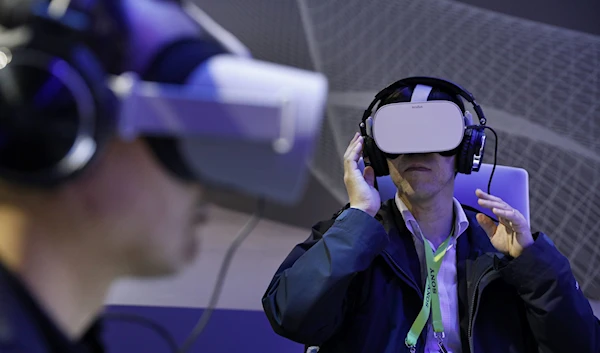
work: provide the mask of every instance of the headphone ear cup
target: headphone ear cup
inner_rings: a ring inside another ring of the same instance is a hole
[[[480,161],[483,157],[483,150],[485,133],[483,127],[479,126],[471,126],[466,129],[460,148],[460,152],[457,159],[457,172],[465,174],[471,174],[472,171],[479,171],[479,165],[474,169],[474,162],[475,156],[481,152]]]
[[[389,170],[386,159],[382,152],[378,148],[373,138],[368,136],[364,136],[364,154],[368,157],[370,165],[373,167],[376,177],[385,176],[389,174]]]
[[[471,174],[472,169],[473,157],[473,143],[472,139],[474,130],[469,126],[465,131],[460,147],[456,162],[457,166],[457,172],[464,174]]]
[[[475,126],[472,131],[470,153],[470,167],[472,171],[479,171],[480,167],[483,162],[484,151],[485,145],[485,131],[483,126]],[[475,162],[477,158],[478,162]]]
[[[3,178],[17,183],[48,187],[52,187],[80,173],[91,161],[114,132],[116,119],[116,98],[105,84],[105,74],[101,65],[87,48],[65,43],[53,47],[54,37],[42,37],[36,39],[29,48],[20,49],[13,51],[13,61],[4,71],[10,71],[16,81],[13,90],[20,93],[20,99],[16,101],[9,101],[0,97],[0,108],[7,115],[0,125],[0,133],[5,137],[0,145],[0,174]],[[78,149],[86,152],[79,155],[77,160],[72,152]],[[32,56],[36,58],[37,65],[31,64]],[[44,95],[34,94],[41,91]]]

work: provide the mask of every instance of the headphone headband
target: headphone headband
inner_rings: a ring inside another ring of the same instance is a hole
[[[482,110],[471,93],[459,85],[450,81],[433,77],[419,76],[415,76],[402,79],[391,84],[380,91],[376,94],[374,99],[369,106],[363,115],[362,122],[365,122],[371,115],[375,105],[394,92],[405,87],[413,87],[419,84],[425,85],[441,89],[450,93],[460,96],[472,104],[480,125],[485,125],[487,121]]]

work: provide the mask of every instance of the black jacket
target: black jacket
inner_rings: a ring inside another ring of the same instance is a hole
[[[422,304],[423,294],[420,266],[412,238],[404,223],[394,201],[384,204],[376,219],[356,209],[347,209],[338,218],[316,223],[308,240],[294,248],[277,271],[263,298],[263,308],[273,328],[278,334],[303,344],[321,346],[320,352],[379,353],[409,352],[403,341]],[[465,209],[470,225],[457,242],[457,269],[459,310],[463,353],[518,353],[533,352],[556,353],[600,353],[600,324],[574,278],[568,261],[553,245],[545,234],[534,233],[535,243],[515,259],[503,256],[496,251],[475,218],[476,211]],[[417,342],[417,352],[423,352],[426,329]]]
[[[20,280],[0,264],[0,353],[101,353],[105,351],[100,343],[100,323],[94,324],[80,342],[71,342],[55,325],[45,312],[38,304]]]

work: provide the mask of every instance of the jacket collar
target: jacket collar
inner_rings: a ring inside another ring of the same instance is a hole
[[[390,199],[384,204],[378,216],[389,236],[390,240],[384,250],[393,260],[398,266],[400,270],[404,272],[408,277],[408,281],[412,281],[412,284],[418,288],[421,294],[423,290],[421,284],[421,272],[420,265],[412,237],[394,200]]]
[[[416,283],[421,283],[421,274],[420,265],[411,234],[403,220],[401,213],[397,206],[395,201],[392,199],[386,202],[376,217],[382,222],[391,240],[386,247],[384,251],[389,254],[396,264]],[[496,254],[497,252],[491,243],[487,235],[476,220],[477,210],[463,205],[463,209],[469,225],[463,236],[459,237],[457,241],[457,265],[468,260],[470,264],[480,263],[487,269],[488,256],[482,257],[485,254]],[[475,276],[478,273],[471,273],[474,269],[469,265],[469,277]]]

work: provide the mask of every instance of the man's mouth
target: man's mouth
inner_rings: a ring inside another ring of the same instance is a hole
[[[414,164],[409,166],[405,169],[405,172],[418,171],[428,171],[432,170],[423,165],[418,164]]]

